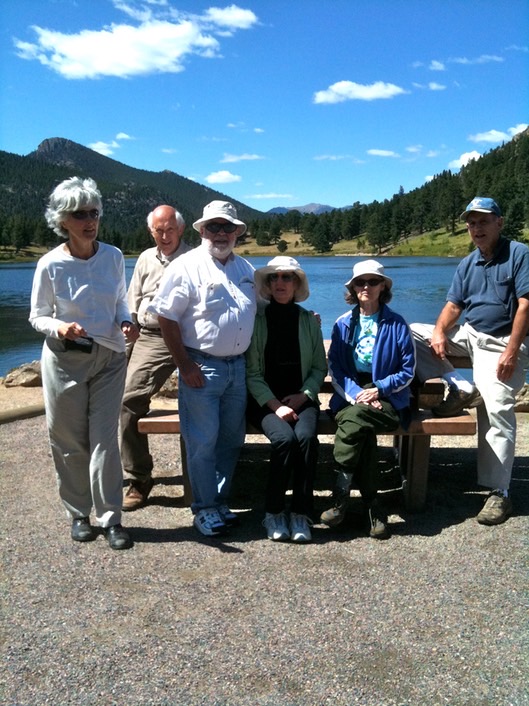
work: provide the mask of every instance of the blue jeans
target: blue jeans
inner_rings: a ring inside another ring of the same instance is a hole
[[[203,354],[198,351],[189,351],[190,357],[200,365],[205,379],[205,387],[194,388],[187,385],[179,378],[179,404],[182,435],[185,441],[188,471],[193,495],[191,508],[194,514],[204,508],[217,507],[227,503],[233,475],[245,437],[246,424],[245,419],[246,399],[245,356],[219,358]]]

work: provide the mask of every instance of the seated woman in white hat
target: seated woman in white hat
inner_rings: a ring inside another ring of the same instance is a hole
[[[313,507],[313,485],[318,453],[317,425],[319,413],[318,394],[327,371],[326,357],[319,322],[313,313],[299,306],[298,302],[308,299],[309,291],[306,274],[295,259],[279,255],[254,273],[257,293],[269,303],[257,314],[252,340],[247,353],[248,419],[270,439],[272,445],[269,476],[266,494],[264,524],[269,539],[276,541],[308,542],[312,539],[311,530]],[[292,477],[292,492],[289,518],[286,512],[286,493]]]
[[[321,515],[321,521],[328,526],[340,525],[345,518],[353,477],[359,489],[369,522],[369,536],[378,539],[385,539],[389,537],[386,517],[377,499],[380,481],[377,453],[377,433],[391,433],[400,425],[407,427],[410,417],[410,385],[415,373],[415,350],[410,328],[402,317],[387,306],[392,296],[392,280],[384,272],[384,267],[374,259],[355,263],[351,279],[345,285],[348,291],[344,300],[354,308],[341,316],[334,324],[328,358],[334,393],[330,401],[330,412],[334,415],[337,425],[334,447],[337,476],[333,495],[334,505]]]

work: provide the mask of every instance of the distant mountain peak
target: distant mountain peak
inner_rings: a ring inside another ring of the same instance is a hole
[[[303,206],[289,207],[276,207],[268,211],[268,213],[280,214],[284,214],[290,211],[296,210],[303,214],[313,214],[317,215],[331,211],[335,210],[335,207],[315,203],[311,203]]]

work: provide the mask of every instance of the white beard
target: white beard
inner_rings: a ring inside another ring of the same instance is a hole
[[[227,259],[233,250],[234,245],[230,244],[226,245],[226,247],[221,248],[217,246],[211,241],[204,237],[201,242],[201,246],[205,248],[210,255],[218,259]]]

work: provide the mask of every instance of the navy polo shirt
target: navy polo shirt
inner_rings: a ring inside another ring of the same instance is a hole
[[[518,298],[529,294],[529,249],[526,245],[500,237],[492,260],[486,262],[478,249],[462,260],[458,266],[446,299],[464,310],[464,320],[479,332],[498,337],[511,335],[513,320],[518,307]]]

